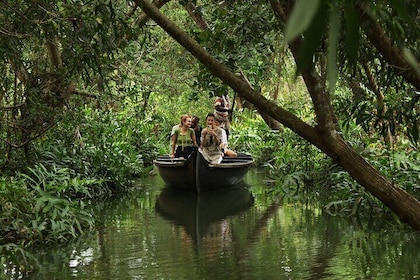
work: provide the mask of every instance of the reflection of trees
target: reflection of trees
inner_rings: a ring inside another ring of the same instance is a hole
[[[241,268],[241,264],[245,258],[249,258],[249,252],[253,249],[255,241],[261,236],[262,231],[267,229],[267,226],[270,220],[278,213],[279,209],[282,204],[280,201],[276,201],[270,205],[262,214],[259,218],[257,218],[255,223],[249,232],[246,236],[244,244],[240,244],[240,246],[236,246],[232,249],[234,250],[233,255],[235,265],[239,274],[242,270]]]
[[[91,280],[94,274],[97,279],[132,279],[133,275],[138,272],[132,268],[138,266],[137,262],[144,257],[144,252],[153,251],[154,247],[153,240],[155,235],[154,230],[149,228],[149,214],[153,213],[153,209],[156,197],[145,192],[131,193],[118,197],[113,197],[105,201],[101,201],[96,205],[98,216],[98,226],[96,242],[91,242],[91,246],[95,249],[94,258],[91,263],[80,263],[76,269],[79,276],[87,275]],[[82,258],[82,251],[73,257],[76,259]]]
[[[264,202],[257,201],[258,206],[252,207],[236,215],[232,215],[212,223],[206,235],[196,243],[182,225],[163,223],[161,219],[151,220],[149,198],[134,199],[118,200],[101,212],[104,216],[105,224],[99,228],[96,241],[91,243],[88,248],[80,249],[83,245],[73,246],[73,259],[81,260],[79,266],[74,268],[80,278],[89,279],[89,275],[95,275],[96,279],[131,279],[135,276],[144,275],[145,279],[152,279],[161,268],[163,275],[171,274],[172,279],[208,279],[212,275],[222,275],[224,279],[250,279],[257,274],[260,279],[324,279],[332,276],[345,278],[352,274],[356,278],[388,278],[383,276],[414,276],[420,272],[419,252],[420,240],[413,242],[415,234],[388,233],[378,230],[371,233],[356,224],[350,226],[345,220],[324,215],[319,208],[298,203],[290,204],[263,198]],[[90,251],[92,259],[87,263],[85,256]]]
[[[329,266],[331,260],[335,255],[335,253],[338,248],[340,242],[339,231],[331,227],[331,223],[327,223],[324,231],[323,229],[323,235],[321,231],[322,238],[320,247],[317,251],[313,262],[308,270],[309,270],[310,276],[306,279],[324,279],[322,278],[332,275],[326,270]]]
[[[270,219],[277,213],[281,204],[280,202],[275,202],[265,210],[265,211],[262,215],[257,221],[255,226],[253,230],[247,238],[247,240],[251,241],[256,239],[260,235],[261,231],[267,227],[267,224]]]
[[[279,238],[274,241],[268,241],[272,247],[278,242],[281,248],[285,248],[284,255],[284,259],[291,259],[291,264],[283,264],[287,275],[287,265],[293,274],[295,269],[298,273],[307,275],[305,279],[322,279],[329,276],[328,268],[330,267],[330,262],[334,257],[340,243],[340,232],[334,224],[323,218],[314,218],[317,209],[302,209],[301,215],[296,213],[296,220],[292,223],[286,224],[287,229],[281,229],[279,223],[272,229],[276,231],[275,236]],[[253,254],[257,246],[256,242],[265,236],[267,238],[272,239],[269,233],[271,222],[280,220],[281,214],[280,210],[283,202],[276,200],[260,214],[258,214],[258,210],[254,209],[257,213],[250,211],[255,217],[255,221],[248,229],[245,237],[241,243],[238,239],[242,237],[234,234],[233,241],[234,246],[232,246],[234,261],[237,273],[241,274],[242,268],[245,261],[253,262]],[[316,242],[320,244],[313,253],[314,257],[310,256],[313,251],[311,250],[305,251],[305,256],[303,256],[308,262],[298,264],[297,259],[303,258],[296,253],[301,251],[299,246],[315,246]],[[266,252],[267,262],[270,257],[279,258],[282,252],[279,251],[275,252]],[[293,235],[293,232],[301,232],[303,235]],[[278,259],[278,264],[282,261]],[[232,230],[235,231],[235,226]]]
[[[100,227],[98,230],[98,243],[100,255],[98,258],[98,264],[100,264],[100,266],[99,270],[104,271],[106,275],[111,275],[111,270],[110,272],[111,267],[110,258],[107,253],[107,247],[106,232],[104,227]]]
[[[254,206],[235,214],[213,221],[209,227],[206,235],[197,242],[189,235],[183,226],[174,222],[168,223],[154,215],[154,207],[157,196],[151,193],[129,198],[116,198],[108,202],[100,209],[101,223],[96,241],[90,243],[86,250],[86,243],[72,247],[74,259],[83,259],[86,252],[91,253],[92,261],[81,263],[75,270],[81,279],[111,279],[132,279],[140,275],[146,280],[158,275],[165,279],[208,279],[215,274],[223,279],[323,279],[331,277],[344,279],[350,275],[360,279],[373,278],[377,279],[405,275],[409,278],[419,274],[420,268],[419,241],[415,234],[404,234],[377,229],[370,225],[365,228],[357,224],[349,225],[347,221],[324,214],[320,208],[313,205],[303,205],[295,201],[289,203],[278,200],[273,194],[268,193],[258,194],[259,189],[253,194],[256,199]]]

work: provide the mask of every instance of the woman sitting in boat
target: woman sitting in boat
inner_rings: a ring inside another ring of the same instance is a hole
[[[181,123],[178,128],[175,129],[174,134],[172,138],[172,144],[170,158],[188,158],[193,151],[193,147],[197,147],[197,143],[195,134],[194,129],[190,128],[192,120],[191,115],[183,115],[181,118]]]
[[[209,113],[206,118],[206,123],[207,127],[202,130],[201,136],[201,140],[200,151],[205,159],[212,164],[217,164],[221,162],[223,158],[223,154],[221,148],[223,133],[223,129],[222,129],[215,125],[214,120],[215,122],[215,116],[213,113]]]

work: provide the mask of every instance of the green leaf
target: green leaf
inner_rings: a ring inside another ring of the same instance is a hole
[[[296,38],[300,34],[304,32],[309,26],[318,10],[321,0],[297,0],[295,6],[294,6],[287,24],[285,32],[285,41],[290,42]]]
[[[52,231],[56,231],[59,227],[59,225],[56,221],[52,219],[51,222],[51,227]]]
[[[420,76],[420,65],[416,58],[410,50],[406,48],[404,48],[403,51],[403,53],[408,62],[413,68],[413,69],[418,73],[416,74]]]
[[[312,58],[317,49],[320,47],[322,36],[323,38],[324,31],[327,24],[327,18],[328,20],[327,14],[329,9],[326,1],[322,1],[321,6],[316,14],[313,21],[309,27],[304,33],[304,40],[302,46],[299,51],[298,60],[298,70],[301,71],[312,61]]]
[[[338,74],[337,63],[337,58],[338,46],[340,35],[340,25],[339,10],[334,4],[331,8],[330,17],[329,40],[328,44],[327,57],[327,73],[329,85],[329,90],[330,94],[334,92]]]
[[[53,205],[51,204],[53,203],[47,203],[45,207],[44,207],[42,212],[45,213],[46,213],[50,211]]]
[[[411,18],[408,13],[405,7],[404,6],[404,1],[398,0],[389,0],[390,4],[393,9],[396,10],[397,14],[403,18],[403,19],[407,21],[411,21]]]
[[[349,61],[350,67],[355,66],[357,59],[360,41],[360,33],[359,35],[360,28],[357,15],[353,5],[352,1],[345,1],[344,6],[344,13],[345,23],[344,28],[345,28],[344,32],[345,36],[344,38],[345,46],[345,50]]]

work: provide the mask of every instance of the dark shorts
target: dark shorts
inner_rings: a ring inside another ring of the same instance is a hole
[[[175,154],[174,156],[178,158],[178,157],[182,157],[187,158],[191,155],[193,151],[193,147],[191,146],[187,146],[181,147],[183,146],[178,146],[175,152]]]

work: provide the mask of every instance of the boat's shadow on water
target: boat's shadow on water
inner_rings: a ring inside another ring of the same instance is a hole
[[[156,202],[156,211],[165,219],[184,227],[186,232],[195,240],[198,240],[206,235],[212,223],[222,220],[227,217],[238,214],[252,206],[254,202],[254,198],[246,184],[242,183],[231,188],[197,194],[190,192],[166,188],[162,190]]]

